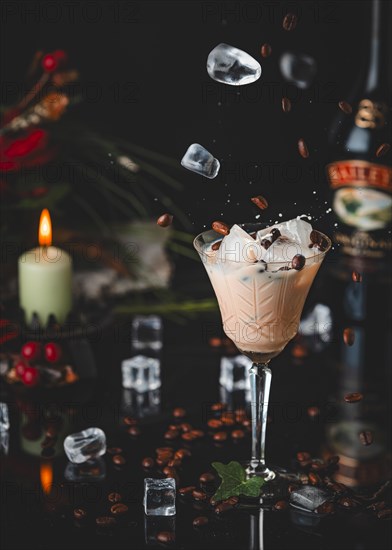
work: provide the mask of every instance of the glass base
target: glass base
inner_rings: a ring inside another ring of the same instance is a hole
[[[270,509],[277,500],[287,499],[288,495],[288,486],[292,483],[300,483],[299,474],[290,472],[282,467],[271,465],[268,467],[264,465],[256,466],[249,461],[243,464],[246,470],[248,477],[259,476],[265,478],[265,483],[261,488],[260,496],[255,498],[247,497],[241,497],[240,507],[245,508],[259,508]]]

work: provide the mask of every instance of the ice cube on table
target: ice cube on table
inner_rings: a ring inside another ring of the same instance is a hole
[[[160,371],[160,359],[149,357],[142,355],[137,355],[137,356],[127,359],[122,362],[122,384],[125,389],[134,389],[138,392],[143,392],[157,389],[161,386]]]
[[[303,510],[308,511],[313,511],[330,498],[330,494],[322,489],[309,485],[307,485],[293,491],[290,495],[290,504]]]
[[[206,149],[201,144],[193,143],[188,148],[181,161],[181,165],[185,168],[191,171],[208,178],[211,179],[215,178],[218,174],[220,167],[219,161]]]
[[[225,387],[227,391],[242,390],[250,388],[250,379],[249,370],[252,365],[251,359],[241,354],[233,357],[222,357],[220,367],[220,376],[219,381],[220,385]]]
[[[297,54],[290,52],[285,52],[280,59],[280,69],[283,76],[288,82],[295,84],[298,88],[305,89],[310,86],[316,74],[317,68],[316,61],[311,56],[304,54]]]
[[[145,348],[155,350],[160,350],[162,347],[162,319],[158,316],[154,315],[140,316],[135,316],[132,321],[132,345],[134,349],[143,349]]]
[[[64,450],[69,460],[73,463],[78,464],[86,462],[89,460],[97,458],[106,453],[106,437],[104,432],[100,428],[92,427],[82,431],[71,434],[64,439]]]
[[[207,61],[207,72],[212,79],[218,82],[231,85],[243,85],[252,83],[256,81],[260,78],[262,70],[260,64],[252,57],[247,53],[237,48],[224,43],[221,43],[212,50],[209,55]]]
[[[175,504],[176,496],[176,483],[174,478],[159,479],[149,478],[145,478],[144,483],[144,509],[146,515],[165,516],[171,516],[176,514],[176,508]]]
[[[10,426],[8,409],[8,405],[4,402],[0,402],[0,431],[6,431],[8,430]]]

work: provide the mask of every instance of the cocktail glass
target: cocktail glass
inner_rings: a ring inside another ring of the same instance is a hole
[[[312,283],[325,256],[331,246],[330,238],[316,231],[317,239],[323,244],[322,248],[307,249],[307,255],[311,249],[311,257],[307,257],[304,267],[300,270],[292,269],[292,259],[298,249],[293,252],[293,242],[287,242],[287,261],[270,262],[267,267],[264,261],[249,262],[249,241],[245,247],[238,246],[225,254],[224,261],[216,261],[216,253],[211,248],[214,242],[221,240],[223,236],[211,229],[198,235],[194,241],[194,245],[203,262],[215,291],[220,308],[224,331],[242,353],[254,361],[250,370],[251,390],[252,439],[252,455],[247,467],[248,476],[258,475],[264,477],[266,481],[273,480],[277,474],[265,461],[265,443],[268,405],[271,381],[270,360],[277,356],[297,333],[304,304]],[[243,224],[239,226],[249,234],[265,228],[265,224]],[[308,247],[310,243],[306,243],[302,247]]]

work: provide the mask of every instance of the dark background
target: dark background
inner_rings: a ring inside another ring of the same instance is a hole
[[[238,2],[212,2],[152,1],[138,2],[97,0],[88,2],[2,2],[2,103],[11,103],[24,87],[23,78],[34,51],[64,49],[70,54],[70,65],[81,72],[81,82],[75,86],[75,97],[81,94],[85,100],[72,108],[71,115],[100,131],[123,136],[133,142],[164,153],[180,161],[190,143],[199,142],[214,154],[222,163],[220,175],[212,181],[178,168],[186,190],[182,197],[176,197],[198,230],[218,216],[230,222],[250,219],[253,211],[248,198],[261,192],[270,200],[269,221],[275,220],[282,207],[284,217],[310,212],[314,216],[325,216],[328,187],[324,175],[324,167],[328,158],[327,131],[337,110],[337,102],[346,97],[366,58],[370,1]],[[235,87],[218,84],[208,77],[205,66],[208,53],[222,41],[244,50],[260,61],[263,71],[261,79],[252,85]],[[305,53],[314,57],[318,67],[316,79],[308,90],[299,90],[283,80],[279,68],[279,56],[286,51]],[[288,12],[298,13],[299,24],[292,33],[282,30],[282,18]],[[308,144],[312,156],[305,161],[298,156],[296,142],[302,136]],[[281,99],[284,94],[293,100],[293,110],[288,116],[281,112]],[[260,48],[265,41],[272,45],[272,56],[261,59]]]

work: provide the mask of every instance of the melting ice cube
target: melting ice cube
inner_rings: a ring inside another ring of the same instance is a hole
[[[207,61],[207,71],[210,77],[214,80],[225,84],[236,85],[243,85],[255,82],[260,78],[262,70],[260,65],[255,59],[245,52],[239,49],[229,45],[221,43],[212,50],[209,55]]]
[[[290,495],[290,502],[292,505],[307,511],[313,511],[330,498],[329,493],[319,488],[312,486],[308,485],[293,491]]]
[[[174,478],[159,479],[149,478],[145,478],[144,483],[144,507],[146,515],[171,516],[176,514],[175,500],[176,498],[176,483]]]
[[[67,436],[64,442],[64,450],[69,460],[73,463],[79,464],[103,455],[106,451],[106,437],[104,432],[100,428],[92,427],[85,430]]]
[[[316,74],[317,66],[316,61],[311,56],[304,54],[295,54],[290,52],[286,52],[281,56],[280,63],[280,69],[283,76],[286,80],[294,84],[301,89],[305,89],[310,86]]]

